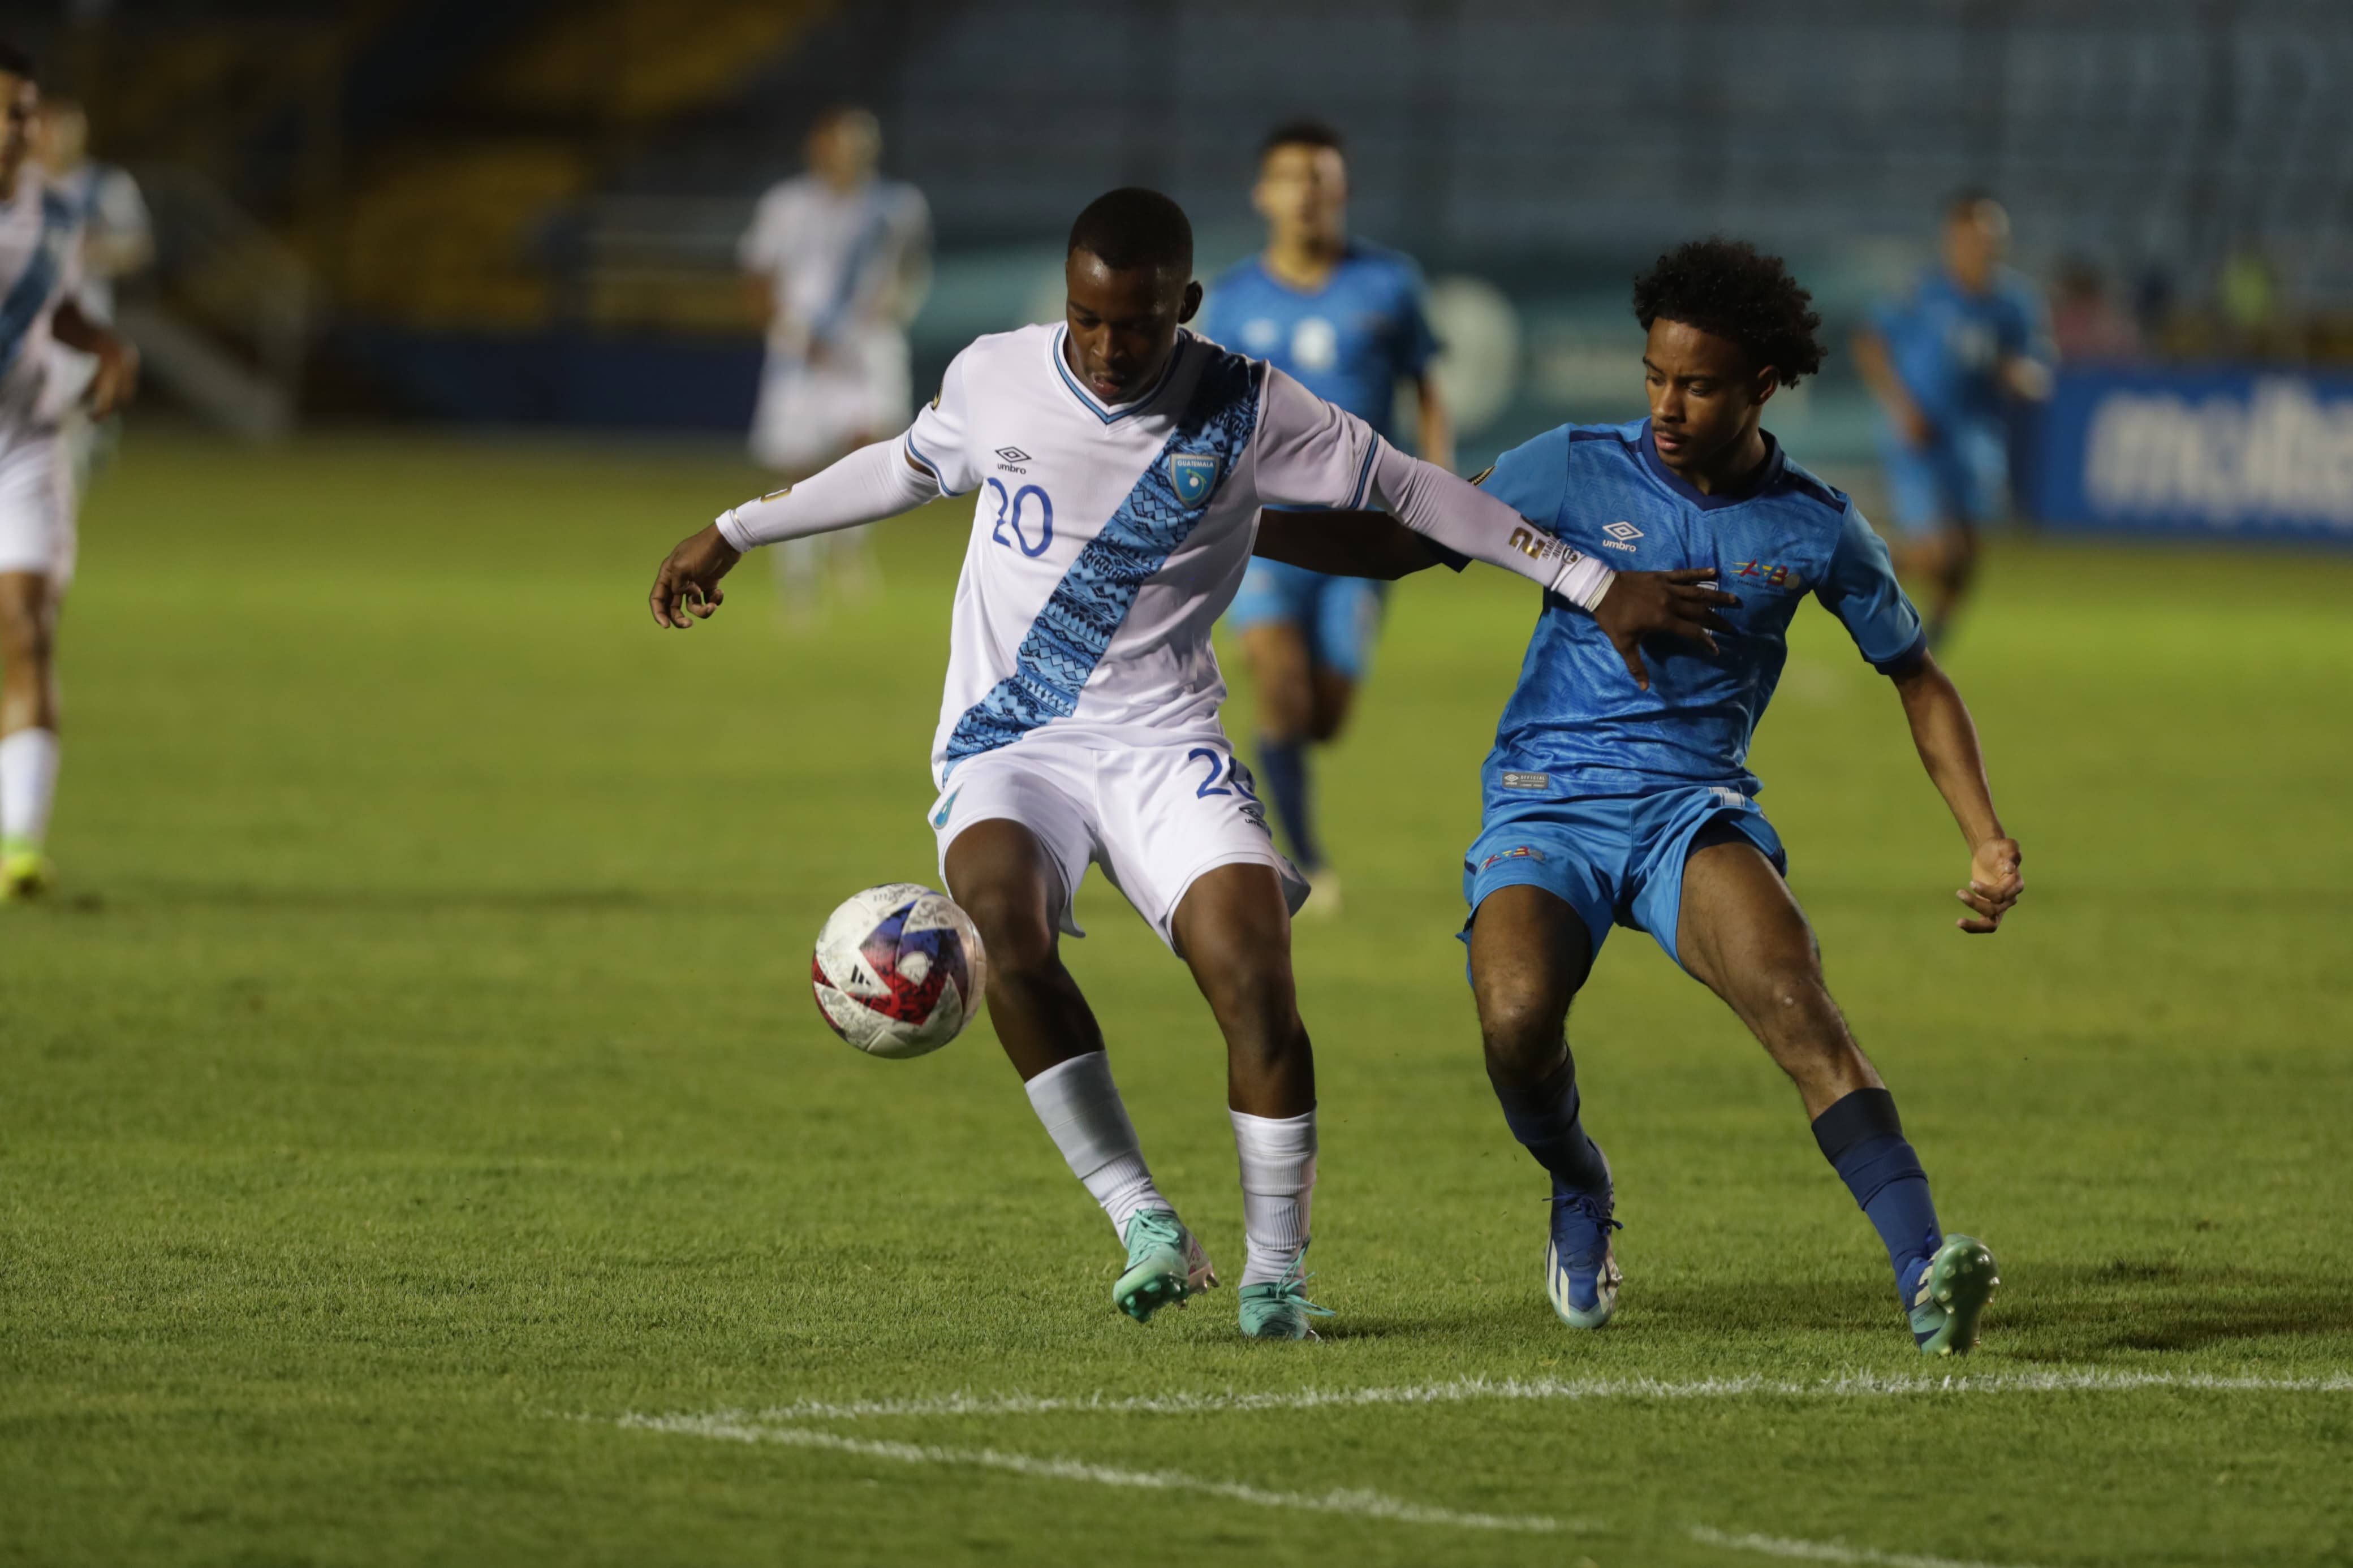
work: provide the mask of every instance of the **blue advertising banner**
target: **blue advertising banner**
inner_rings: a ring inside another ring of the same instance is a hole
[[[2049,527],[2118,531],[2296,537],[2353,544],[2353,376],[2277,369],[2116,368],[2063,370],[2030,439],[2021,489],[2025,509]]]

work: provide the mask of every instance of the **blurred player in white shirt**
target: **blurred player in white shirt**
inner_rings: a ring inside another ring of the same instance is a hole
[[[1289,531],[1328,531],[1346,568],[1389,531],[1527,575],[1628,638],[1672,626],[1669,588],[1610,573],[1447,470],[1398,453],[1363,420],[1317,398],[1285,374],[1181,330],[1199,307],[1189,222],[1165,195],[1130,187],[1099,197],[1074,224],[1066,258],[1066,321],[980,338],[951,363],[938,395],[900,438],[863,447],[797,486],[733,510],[675,549],[659,572],[650,604],[658,625],[685,628],[722,602],[720,581],[747,550],[893,516],[946,494],[977,497],[953,614],[948,675],[931,760],[939,795],[930,814],[945,884],[976,923],[987,951],[989,1016],[1042,1123],[1128,1249],[1113,1302],[1139,1321],[1216,1281],[1201,1248],[1155,1184],[1112,1076],[1101,1027],[1060,956],[1061,934],[1080,935],[1071,901],[1091,863],[1103,871],[1192,972],[1229,1046],[1229,1108],[1240,1170],[1248,1256],[1239,1295],[1241,1332],[1257,1339],[1311,1339],[1303,1269],[1317,1144],[1313,1051],[1295,1005],[1289,924],[1308,886],[1272,843],[1252,780],[1218,721],[1225,688],[1209,639],[1256,550]]]
[[[921,306],[931,279],[928,205],[913,186],[877,177],[881,135],[872,114],[845,107],[822,117],[807,138],[808,172],[766,191],[738,250],[768,313],[767,353],[749,444],[754,459],[791,481],[813,473],[849,451],[905,426],[912,403],[906,327]],[[817,612],[828,552],[839,587],[854,594],[871,588],[876,576],[863,530],[789,541],[776,556],[781,608],[788,619],[806,622]]]
[[[125,169],[94,160],[88,154],[89,121],[83,105],[69,98],[45,97],[34,126],[34,157],[82,216],[83,232],[79,260],[80,280],[74,297],[86,319],[111,328],[119,282],[147,268],[155,256],[152,217],[138,184]],[[92,471],[111,447],[120,421],[93,421],[81,401],[99,368],[96,357],[60,343],[53,347],[57,368],[49,397],[63,407],[60,430],[71,463],[77,503],[86,493]]]
[[[67,408],[81,404],[102,420],[136,387],[136,353],[77,303],[83,218],[80,207],[29,156],[39,93],[29,58],[0,43],[0,901],[43,891],[51,877],[43,847],[59,766],[58,700],[53,660],[58,615],[75,559],[73,472],[58,430]],[[90,354],[95,367],[86,387],[59,385],[57,343]]]

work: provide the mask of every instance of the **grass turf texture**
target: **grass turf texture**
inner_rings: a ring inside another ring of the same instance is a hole
[[[888,595],[810,637],[780,634],[757,559],[712,625],[659,636],[642,609],[649,571],[673,537],[757,481],[693,455],[324,440],[271,458],[147,437],[98,490],[64,642],[69,728],[53,901],[0,914],[0,1562],[1101,1562],[1229,1549],[1259,1562],[1714,1563],[1764,1560],[1698,1530],[2009,1564],[2347,1563],[2353,1392],[2157,1388],[1824,1397],[1779,1392],[1166,1413],[945,1414],[792,1424],[849,1439],[1083,1460],[1311,1496],[1364,1489],[1431,1509],[1554,1519],[1560,1534],[1505,1534],[844,1451],[626,1429],[617,1418],[960,1392],[1074,1395],[1384,1388],[1465,1377],[1607,1381],[1921,1376],[1871,1231],[1812,1147],[1794,1097],[1729,1015],[1633,931],[1610,942],[1573,1025],[1592,1125],[1617,1165],[1629,1283],[1618,1323],[1599,1336],[1562,1331],[1540,1291],[1544,1183],[1506,1136],[1482,1076],[1454,931],[1477,766],[1534,609],[1525,587],[1486,569],[1403,584],[1356,731],[1321,770],[1347,913],[1296,937],[1325,1111],[1314,1293],[1343,1314],[1315,1346],[1240,1343],[1229,1289],[1141,1329],[1108,1305],[1119,1250],[1035,1123],[986,1026],[916,1064],[862,1059],[823,1030],[807,991],[807,941],[839,898],[881,879],[934,880],[924,769],[962,521],[944,510],[881,531]],[[2345,932],[2353,915],[2347,558],[2008,547],[1950,664],[1978,711],[2031,892],[1998,939],[1953,931],[1965,853],[1911,754],[1894,698],[1811,607],[1755,759],[1845,1008],[1896,1090],[1948,1224],[1989,1237],[2006,1276],[1972,1372],[2327,1376],[2353,1370]],[[1091,880],[1071,962],[1100,1013],[1156,1173],[1229,1271],[1242,1258],[1219,1046],[1185,973],[1108,889]]]

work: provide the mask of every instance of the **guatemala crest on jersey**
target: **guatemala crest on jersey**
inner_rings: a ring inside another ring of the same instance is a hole
[[[1208,500],[1220,475],[1221,462],[1217,455],[1180,454],[1171,455],[1167,460],[1170,479],[1178,500],[1188,509],[1200,507]]]

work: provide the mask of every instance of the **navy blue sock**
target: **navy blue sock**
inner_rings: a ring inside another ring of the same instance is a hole
[[[1561,1066],[1536,1084],[1522,1089],[1490,1080],[1512,1133],[1555,1178],[1556,1184],[1607,1199],[1611,1182],[1605,1159],[1580,1125],[1580,1098],[1575,1079],[1573,1058],[1565,1054]]]
[[[1314,871],[1323,866],[1321,848],[1315,837],[1311,816],[1306,742],[1299,741],[1280,741],[1262,735],[1259,739],[1260,772],[1300,868]]]
[[[1882,1087],[1856,1090],[1837,1100],[1811,1123],[1818,1143],[1879,1234],[1895,1270],[1902,1301],[1908,1310],[1921,1272],[1943,1239],[1926,1173],[1903,1132],[1892,1093]]]

